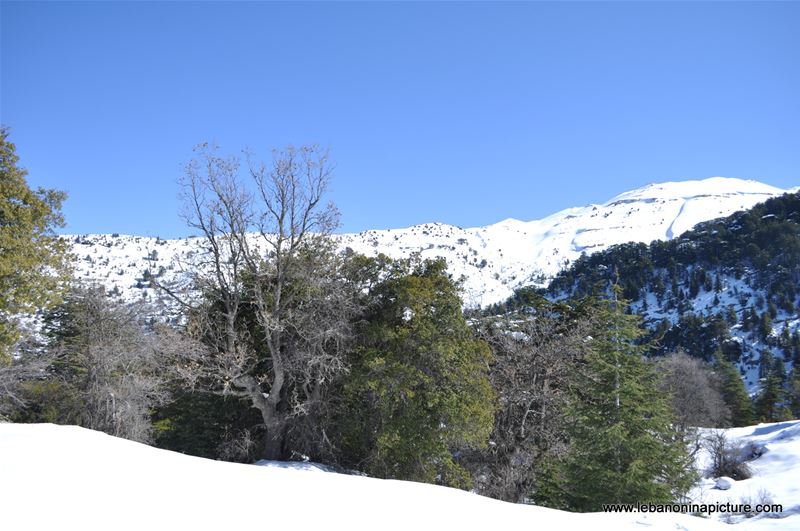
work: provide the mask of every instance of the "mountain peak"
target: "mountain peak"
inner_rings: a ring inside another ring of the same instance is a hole
[[[762,200],[788,191],[765,184],[758,181],[716,176],[700,180],[673,181],[661,183],[652,183],[636,189],[620,194],[604,204],[609,205],[622,201],[641,200],[664,200],[685,199],[706,196],[757,195],[764,196]]]

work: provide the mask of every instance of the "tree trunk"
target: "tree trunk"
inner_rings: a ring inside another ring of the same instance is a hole
[[[260,411],[266,430],[263,459],[272,460],[281,460],[283,456],[283,450],[287,420],[277,409],[279,401],[274,399],[272,395],[264,395],[257,381],[252,376],[246,375],[236,379],[235,384],[245,389],[254,407]]]
[[[266,434],[264,444],[264,453],[263,458],[269,460],[283,460],[284,456],[284,443],[286,428],[285,420],[273,418],[268,420],[265,415],[264,422],[265,420]]]

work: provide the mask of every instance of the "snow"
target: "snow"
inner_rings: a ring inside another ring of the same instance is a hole
[[[507,219],[486,227],[464,228],[438,223],[431,223],[405,228],[337,235],[340,248],[349,248],[367,255],[382,253],[394,258],[405,258],[416,252],[423,258],[445,257],[451,276],[465,279],[463,296],[466,307],[481,307],[504,301],[519,287],[532,284],[543,286],[557,273],[581,256],[603,250],[612,245],[632,241],[649,243],[654,240],[674,239],[697,223],[732,214],[789,191],[752,181],[718,177],[703,180],[653,184],[618,195],[605,203],[565,209],[540,220],[525,221]],[[102,283],[110,291],[116,288],[126,300],[149,300],[165,305],[164,311],[170,313],[169,303],[143,281],[144,271],[149,269],[154,273],[164,266],[164,281],[180,281],[186,278],[186,271],[197,257],[201,240],[197,238],[165,240],[135,236],[86,235],[64,237],[72,243],[77,277]],[[158,252],[154,260],[150,254]]]
[[[733,516],[715,515],[715,519],[736,523],[738,529],[757,530],[795,530],[800,529],[800,459],[800,420],[791,421],[723,430],[728,440],[738,442],[748,454],[760,455],[748,463],[753,473],[751,479],[736,481],[729,478],[724,478],[730,487],[722,490],[717,486],[722,478],[707,478],[690,494],[694,502],[701,503],[740,503],[744,500],[759,504],[761,499],[770,499],[772,503],[783,504],[783,512],[778,515],[760,515],[750,518],[740,515]],[[696,458],[701,472],[708,468],[709,456],[703,449]]]
[[[437,529],[566,529],[675,531],[708,531],[725,529],[723,524],[686,515],[638,513],[618,514],[575,514],[537,507],[511,504],[453,489],[409,482],[383,480],[280,466],[258,466],[218,462],[161,450],[73,426],[0,424],[0,501],[0,528],[18,531],[38,531],[44,529],[119,531],[157,529],[218,530],[227,529],[380,529],[396,530]]]
[[[638,189],[618,195],[611,202],[627,200],[658,199],[672,199],[678,197],[693,197],[752,194],[764,196],[764,200],[769,197],[778,194],[786,193],[787,191],[753,180],[744,180],[735,178],[719,177],[712,177],[702,180],[691,180],[661,183],[652,183]]]

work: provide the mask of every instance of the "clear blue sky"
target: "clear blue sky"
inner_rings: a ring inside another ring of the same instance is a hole
[[[343,231],[398,227],[436,220],[465,227],[489,224],[505,218],[536,219],[566,207],[607,200],[614,194],[652,182],[724,176],[756,179],[782,188],[800,185],[800,4],[791,2],[417,3],[8,2],[2,1],[1,122],[10,127],[31,184],[68,190],[67,232],[114,232],[173,237],[188,233],[178,216],[177,180],[194,144],[209,139],[231,154],[247,146],[265,155],[271,147],[315,142],[330,147],[337,167],[331,198],[343,213]]]

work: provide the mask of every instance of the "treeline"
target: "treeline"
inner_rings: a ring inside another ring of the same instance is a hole
[[[458,283],[447,274],[445,261],[397,260],[335,251],[330,237],[339,215],[324,199],[331,173],[327,153],[315,147],[286,148],[268,164],[222,157],[207,146],[201,146],[182,183],[190,226],[203,238],[204,252],[197,255],[191,286],[159,286],[186,309],[177,329],[157,323],[142,305],[121,303],[98,288],[64,280],[43,309],[43,337],[23,333],[6,312],[4,324],[18,339],[4,343],[0,376],[0,413],[10,421],[76,424],[193,455],[242,462],[310,459],[347,471],[468,488],[502,499],[579,510],[598,510],[602,503],[667,502],[682,498],[695,480],[690,451],[697,426],[722,426],[745,421],[747,395],[735,369],[720,355],[713,365],[676,354],[656,363],[645,358],[649,343],[639,317],[630,314],[619,289],[604,297],[588,297],[555,303],[530,293],[524,305],[499,315],[464,318]],[[67,260],[53,240],[32,238],[23,243]],[[24,187],[24,175],[14,161],[2,170]],[[28,218],[8,216],[3,221],[18,235]],[[18,195],[3,193],[3,205],[19,204]],[[14,280],[37,290],[36,276]],[[51,201],[47,215],[54,219],[59,204]],[[4,135],[4,150],[14,152]]]

